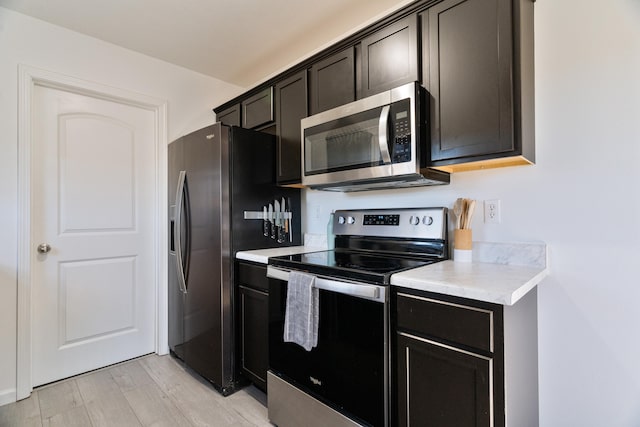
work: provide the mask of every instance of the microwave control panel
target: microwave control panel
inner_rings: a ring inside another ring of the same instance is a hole
[[[392,126],[392,147],[390,147],[392,163],[399,163],[411,161],[411,120],[410,101],[407,99],[395,103],[391,105],[390,113]]]

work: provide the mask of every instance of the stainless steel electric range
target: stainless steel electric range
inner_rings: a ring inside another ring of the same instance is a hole
[[[403,209],[344,210],[336,211],[334,217],[335,249],[280,257],[270,258],[268,267],[269,287],[269,348],[268,405],[270,421],[280,427],[297,426],[389,426],[390,351],[389,344],[389,287],[391,274],[448,259],[447,208],[408,208]],[[289,275],[293,270],[315,275],[315,286],[319,291],[317,345],[308,351],[298,344],[284,341],[283,336]]]

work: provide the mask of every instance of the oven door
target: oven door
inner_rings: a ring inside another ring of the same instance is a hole
[[[269,265],[269,367],[271,372],[336,411],[364,425],[387,426],[389,369],[388,364],[388,293],[386,287],[368,284],[347,283],[322,277],[316,278],[316,286],[319,290],[319,316],[318,345],[308,352],[297,344],[283,341],[288,272]],[[328,425],[327,421],[319,420],[319,425]],[[269,401],[270,409],[272,396],[270,391]]]

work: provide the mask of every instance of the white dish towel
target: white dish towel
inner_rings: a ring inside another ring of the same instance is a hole
[[[318,331],[319,307],[319,295],[318,290],[315,286],[315,276],[310,274],[295,271],[291,271],[289,275],[284,326],[284,341],[298,344],[308,351],[317,345]]]

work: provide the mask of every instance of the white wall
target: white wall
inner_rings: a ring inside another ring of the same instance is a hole
[[[364,193],[340,194],[306,191],[308,232],[325,233],[330,208],[451,205],[455,198],[464,196],[482,200],[498,198],[502,201],[502,224],[483,224],[481,213],[474,218],[474,240],[511,242],[541,240],[549,245],[551,274],[539,287],[539,348],[540,426],[640,426],[640,3],[636,0],[539,0],[535,3],[536,79],[536,133],[537,165],[455,174],[450,186],[407,190],[388,190]]]
[[[0,326],[0,404],[15,399],[16,375],[16,288],[17,216],[17,126],[18,64],[23,64],[163,99],[168,102],[168,141],[215,121],[211,108],[238,94],[242,89],[212,78],[202,75],[36,20],[0,7]]]

